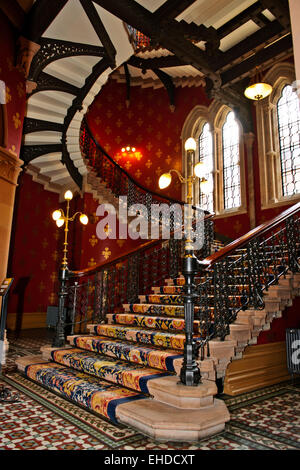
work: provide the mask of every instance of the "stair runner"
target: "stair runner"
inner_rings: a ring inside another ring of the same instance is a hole
[[[178,373],[180,369],[185,339],[184,328],[184,309],[181,295],[184,278],[180,275],[176,280],[167,279],[164,286],[153,287],[153,294],[139,296],[140,303],[124,304],[124,313],[108,313],[106,324],[89,325],[90,335],[77,335],[68,337],[69,347],[50,350],[49,360],[27,365],[24,371],[28,377],[68,399],[73,401],[116,423],[116,407],[122,403],[134,400],[140,400],[149,396],[148,383],[152,379]],[[195,339],[206,335],[206,331],[199,320],[194,320]],[[203,277],[197,277],[195,283],[203,282]],[[213,301],[209,311],[213,319]],[[237,294],[243,286],[236,285]],[[195,307],[196,312],[200,307]]]

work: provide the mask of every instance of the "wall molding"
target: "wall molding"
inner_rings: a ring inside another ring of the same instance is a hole
[[[23,330],[28,329],[46,328],[46,319],[47,315],[46,312],[34,312],[30,313],[22,313],[21,322],[18,318],[19,314],[17,313],[8,313],[6,326],[7,330],[16,331],[17,326],[18,327]]]

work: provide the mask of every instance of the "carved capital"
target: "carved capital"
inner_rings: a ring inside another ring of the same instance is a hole
[[[16,155],[9,151],[1,147],[0,148],[0,180],[2,179],[16,186],[19,174],[21,170],[21,166],[23,163],[23,161],[19,159]]]
[[[18,46],[19,46],[17,62],[18,67],[23,71],[25,78],[28,78],[31,65],[33,59],[41,47],[40,45],[29,40],[21,36],[18,41]]]

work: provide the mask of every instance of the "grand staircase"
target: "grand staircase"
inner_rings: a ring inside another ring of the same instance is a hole
[[[219,326],[220,320],[216,274],[212,266],[197,276],[194,281],[202,296],[195,302],[194,341],[199,345],[198,362],[203,382],[197,387],[188,387],[179,383],[179,376],[184,357],[185,329],[183,290],[185,281],[182,274],[172,278],[165,278],[164,282],[153,287],[150,293],[139,295],[137,301],[123,304],[123,309],[107,312],[105,320],[88,324],[88,334],[72,334],[67,337],[68,344],[61,348],[43,347],[39,356],[22,357],[17,360],[18,367],[27,377],[66,398],[113,422],[129,425],[148,435],[160,440],[194,441],[223,430],[226,422],[230,419],[225,403],[215,397],[218,392],[216,381],[220,384],[224,381],[227,366],[231,361],[241,358],[245,347],[250,344],[255,344],[260,331],[269,329],[273,318],[279,318],[286,307],[292,304],[294,298],[300,294],[300,272],[290,270],[291,252],[276,239],[268,246],[259,262],[265,266],[258,278],[261,284],[263,304],[255,308],[249,304],[251,283],[246,284],[244,276],[251,271],[251,260],[247,255],[250,249],[244,246],[230,251],[235,242],[224,247],[220,244],[213,249],[214,253],[204,261],[220,258],[229,251],[226,259],[227,266],[233,266],[227,287],[228,298],[236,313],[218,338],[212,331]],[[296,253],[299,260],[299,237],[295,241]]]

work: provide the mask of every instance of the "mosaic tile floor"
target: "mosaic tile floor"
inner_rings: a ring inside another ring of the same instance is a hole
[[[10,340],[10,348],[5,377],[0,381],[19,395],[19,401],[15,403],[0,403],[0,450],[147,450],[295,450],[300,449],[300,382],[280,384],[236,397],[223,396],[231,413],[231,421],[227,424],[224,432],[197,443],[179,443],[173,442],[159,443],[127,427],[114,425],[88,412],[35,384],[14,370],[14,359],[18,356],[37,352],[42,344],[49,343],[49,338],[39,335],[37,340],[31,337]]]

